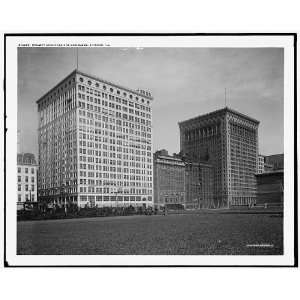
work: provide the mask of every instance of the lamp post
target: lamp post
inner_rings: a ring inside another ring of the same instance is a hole
[[[198,185],[197,183],[198,189],[198,209],[202,208],[201,207],[201,182],[199,181]]]
[[[198,209],[200,208],[201,196],[200,191],[201,183],[199,182],[194,184],[196,192],[197,198],[196,196],[196,200],[195,202],[197,203],[197,207]]]
[[[116,201],[116,207],[118,210],[118,195],[119,191],[117,189],[115,193]]]
[[[67,215],[67,206],[66,203],[67,205],[66,200],[66,196],[64,196],[64,205],[65,215]]]
[[[65,189],[65,185],[63,184],[61,188],[61,192],[60,194],[64,199],[64,209],[65,215],[67,215],[66,196]]]

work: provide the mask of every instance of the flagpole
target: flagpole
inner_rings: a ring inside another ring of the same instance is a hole
[[[76,47],[76,68],[78,71],[78,47]]]

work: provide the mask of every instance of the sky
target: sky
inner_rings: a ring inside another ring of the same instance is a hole
[[[79,48],[78,69],[82,71],[135,90],[142,89],[150,91],[154,97],[153,104],[153,137],[154,151],[165,148],[171,154],[180,151],[179,129],[178,122],[225,107],[225,87],[226,91],[227,106],[260,121],[259,130],[259,153],[266,155],[283,153],[283,81],[284,53],[283,48],[116,48]],[[18,48],[18,109],[19,151],[38,154],[38,136],[37,108],[36,101],[50,89],[76,68],[76,50],[72,48]]]

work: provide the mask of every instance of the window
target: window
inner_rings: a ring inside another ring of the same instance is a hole
[[[31,168],[31,174],[34,174],[34,168]]]
[[[34,196],[36,195],[33,194],[31,195],[32,201],[35,201],[35,197]]]
[[[18,184],[18,191],[21,191],[21,186],[22,185]]]
[[[18,167],[18,173],[21,173],[21,167]]]
[[[25,177],[25,182],[28,182],[28,176]]]
[[[21,176],[18,176],[18,182],[21,182]]]
[[[31,185],[31,191],[32,191],[36,190],[34,189],[34,185]]]
[[[93,83],[89,80],[88,83],[90,85]]]
[[[28,185],[25,185],[25,191],[28,191]]]
[[[21,198],[21,194],[18,194],[18,200],[20,203],[22,199]]]
[[[79,80],[81,81],[79,82],[83,82],[83,78],[81,76]]]
[[[25,168],[25,172],[27,175],[28,171],[28,168]]]

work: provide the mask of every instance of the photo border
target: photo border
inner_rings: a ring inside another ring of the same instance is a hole
[[[265,268],[284,267],[292,268],[298,267],[298,205],[297,201],[298,197],[298,171],[297,148],[297,33],[5,33],[4,36],[4,131],[3,129],[4,135],[4,255],[3,259],[4,263],[4,267],[15,268],[38,268],[43,267],[58,268],[72,268],[76,267],[93,268],[97,267],[106,268],[142,268],[165,267],[170,268],[187,267],[191,268],[200,267],[261,267]],[[7,134],[6,121],[7,116],[6,113],[6,38],[12,36],[82,36],[145,36],[291,36],[293,37],[294,61],[294,112],[294,195],[294,265],[122,265],[44,265],[12,265],[7,262],[6,241],[6,132]]]

